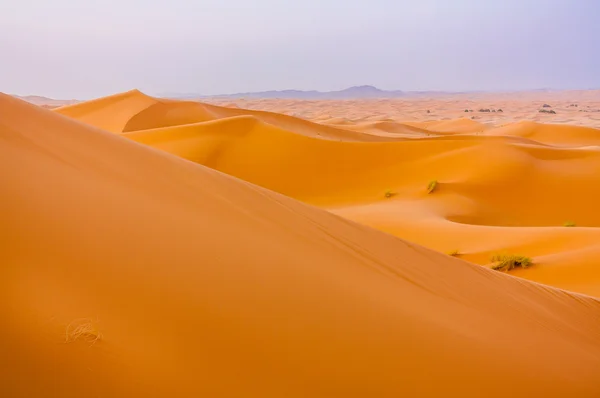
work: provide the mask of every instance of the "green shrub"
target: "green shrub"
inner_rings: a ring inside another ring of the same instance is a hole
[[[396,195],[398,193],[391,191],[393,190],[386,190],[384,194],[385,198],[390,198]]]
[[[430,194],[436,189],[438,184],[437,180],[431,180],[427,186],[427,193]]]
[[[497,254],[492,256],[491,260],[494,264],[490,267],[494,270],[503,270],[508,271],[514,268],[519,266],[523,268],[527,268],[533,264],[531,258],[525,256],[509,254]]]
[[[566,221],[563,225],[565,227],[574,227],[576,226],[575,222],[570,221]]]

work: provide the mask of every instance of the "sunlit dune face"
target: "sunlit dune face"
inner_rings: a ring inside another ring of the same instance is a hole
[[[504,109],[476,117],[440,116],[445,111],[423,100],[419,118],[409,104],[385,101],[314,103],[285,102],[273,113],[267,100],[257,109],[242,101],[231,107],[192,101],[164,100],[133,91],[49,110],[0,93],[0,185],[2,238],[0,242],[0,370],[0,396],[13,397],[451,397],[600,397],[600,319],[599,224],[600,130],[568,124],[543,124],[534,120],[563,113],[537,115],[512,124],[509,98],[485,106]],[[458,102],[448,112],[458,112],[465,104]]]

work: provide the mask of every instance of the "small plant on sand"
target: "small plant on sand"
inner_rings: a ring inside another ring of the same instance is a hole
[[[491,267],[491,269],[501,271],[508,271],[514,268],[519,266],[523,268],[526,268],[532,265],[532,261],[531,258],[525,256],[509,254],[496,254],[491,257],[491,261],[494,263]]]
[[[70,343],[79,340],[89,343],[93,345],[103,337],[98,328],[97,322],[89,318],[81,318],[73,321],[67,326],[66,331],[66,338],[65,342]]]
[[[576,225],[576,223],[571,221],[567,221],[562,225],[565,227],[575,227]]]
[[[437,180],[433,180],[429,182],[427,186],[427,193],[429,194],[433,193],[436,189],[438,184],[438,181]]]
[[[390,198],[396,195],[397,193],[391,190],[386,190],[384,194],[385,198]]]
[[[461,254],[458,249],[457,251],[456,249],[454,250],[449,251],[448,250],[447,255],[454,257],[459,257]]]

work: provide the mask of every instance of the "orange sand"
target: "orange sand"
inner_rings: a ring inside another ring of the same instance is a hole
[[[485,265],[497,251],[534,257],[536,267],[526,270],[516,269],[514,275],[570,290],[600,297],[600,269],[597,265],[600,251],[600,213],[596,209],[600,193],[596,183],[600,170],[600,130],[575,126],[538,124],[530,121],[492,127],[470,119],[416,122],[373,122],[328,126],[285,115],[197,103],[157,99],[134,91],[79,104],[60,108],[57,112],[97,126],[310,204],[320,206],[344,217],[445,253],[457,251],[462,259]],[[436,192],[428,196],[426,186],[432,180],[438,180]],[[565,222],[575,222],[578,228],[564,228]],[[395,194],[391,199],[384,198],[388,189]]]
[[[506,250],[534,256],[535,265],[514,275],[600,296],[600,273],[594,263],[599,253],[596,181],[600,167],[595,130],[559,128],[528,123],[500,128],[480,128],[470,120],[439,123],[329,126],[277,114],[152,98],[135,91],[51,111],[0,94],[0,194],[3,199],[1,252],[1,396],[212,397],[566,397],[596,397],[600,396],[600,301],[594,298],[520,279],[419,246],[360,224],[369,225],[440,251],[458,250],[467,261],[486,263],[491,252]],[[440,181],[432,195],[424,189],[432,178]],[[565,220],[575,221],[578,228],[561,227]],[[385,199],[385,190],[394,190],[394,197]]]

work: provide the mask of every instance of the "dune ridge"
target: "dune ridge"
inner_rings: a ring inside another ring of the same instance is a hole
[[[92,392],[102,396],[290,396],[425,396],[458,395],[471,397],[532,396],[561,397],[571,395],[594,397],[600,393],[600,302],[594,298],[518,279],[426,249],[236,178],[0,94],[0,158],[3,162],[0,184],[5,202],[2,214],[6,235],[2,240],[2,353],[2,393],[7,396],[82,396]],[[89,319],[93,344],[83,339],[65,343],[65,328],[80,319]],[[329,143],[288,133],[312,142]],[[338,143],[358,148],[357,143]]]

